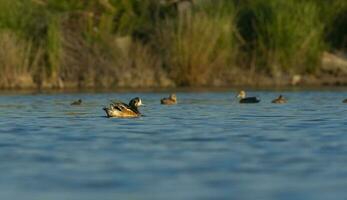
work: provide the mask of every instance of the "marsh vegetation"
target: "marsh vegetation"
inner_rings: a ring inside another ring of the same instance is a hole
[[[306,75],[314,75],[321,68],[323,52],[344,52],[347,48],[347,4],[345,0],[332,0],[328,2],[317,0],[302,1],[298,0],[255,0],[251,1],[229,0],[197,0],[183,10],[174,1],[144,0],[23,0],[0,0],[0,88],[17,88],[40,87],[52,88],[111,87],[162,87],[185,86],[211,86],[253,84],[259,84],[261,77],[266,77],[275,85],[277,80],[282,80],[297,74]]]

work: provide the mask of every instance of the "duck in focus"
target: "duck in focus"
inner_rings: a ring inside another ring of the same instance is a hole
[[[70,105],[76,106],[77,105],[81,105],[82,104],[82,100],[80,99],[78,99],[78,100],[71,103]]]
[[[177,98],[176,94],[170,94],[170,96],[166,98],[161,99],[161,104],[168,105],[172,105],[177,104]]]
[[[256,97],[246,97],[246,92],[242,90],[242,92],[241,90],[237,96],[237,98],[241,99],[239,101],[239,103],[259,103],[260,101],[260,99]]]
[[[129,104],[127,104],[120,102],[112,102],[109,107],[104,107],[103,109],[106,113],[107,117],[128,118],[132,118],[141,116],[141,114],[138,109],[138,107],[142,106],[142,100],[138,97],[137,97],[130,100]]]
[[[279,95],[276,99],[272,100],[272,103],[279,104],[283,104],[287,103],[287,99],[282,96],[283,95]]]

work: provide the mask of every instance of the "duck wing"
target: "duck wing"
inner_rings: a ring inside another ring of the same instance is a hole
[[[120,102],[113,102],[111,105],[112,108],[115,109],[116,109],[122,112],[127,112],[125,111],[131,110],[130,106],[124,103]]]
[[[136,116],[142,114],[136,109],[138,108],[134,108],[124,103],[120,102],[118,103],[112,103],[111,106],[113,109],[117,110],[121,113],[123,113],[120,115],[125,116]]]

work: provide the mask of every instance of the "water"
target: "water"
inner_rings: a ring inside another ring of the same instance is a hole
[[[178,93],[179,104],[175,106],[159,106],[159,99],[168,94],[160,93],[104,93],[19,95],[7,94],[0,95],[0,199],[53,200],[101,199],[105,200],[118,199],[170,200],[189,199],[263,199],[306,200],[347,199],[347,105],[340,103],[347,95],[346,91],[319,92],[313,91],[283,92],[290,102],[284,105],[274,105],[269,102],[280,93],[267,91],[253,91],[252,94],[262,97],[262,103],[254,105],[242,105],[232,100],[235,94],[228,92],[204,92]],[[141,97],[146,105],[140,109],[145,116],[134,119],[109,119],[104,117],[103,106],[108,104],[110,99],[118,99],[126,101],[135,96]],[[81,97],[84,101],[82,106],[73,107],[68,104]]]

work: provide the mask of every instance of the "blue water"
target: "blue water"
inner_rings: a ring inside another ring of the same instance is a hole
[[[261,97],[262,103],[251,105],[242,105],[233,100],[235,93],[227,92],[178,92],[179,104],[174,106],[160,106],[159,99],[167,93],[102,93],[18,95],[12,94],[0,94],[0,200],[47,200],[94,200],[135,199],[152,200],[257,199],[310,200],[347,199],[347,104],[342,104],[342,100],[347,97],[347,91],[309,91],[281,92],[289,99],[289,103],[284,105],[274,105],[269,102],[280,93],[271,91],[253,91],[252,94]],[[130,98],[140,96],[147,106],[139,108],[145,117],[133,119],[106,119],[102,107],[108,104],[110,99],[119,99],[127,102]],[[74,107],[68,104],[79,98],[84,99],[83,105]]]

